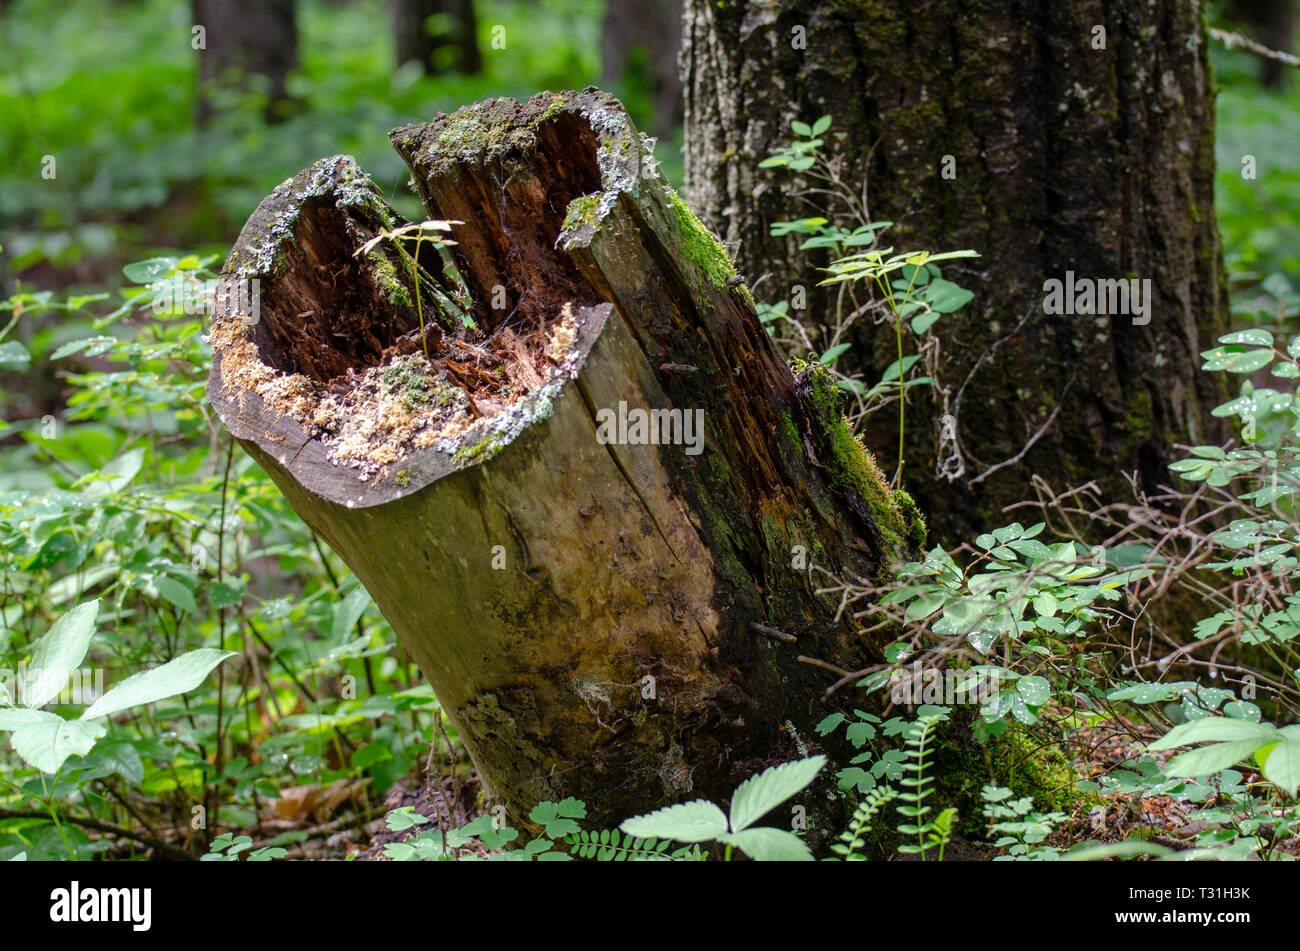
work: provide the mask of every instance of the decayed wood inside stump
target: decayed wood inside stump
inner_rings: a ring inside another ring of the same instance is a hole
[[[479,443],[529,417],[524,401],[573,371],[586,304],[595,298],[545,244],[559,229],[559,222],[529,222],[511,231],[508,258],[527,283],[511,308],[490,306],[503,292],[483,283],[479,264],[469,259],[468,281],[431,241],[420,245],[361,171],[344,157],[322,161],[277,189],[248,224],[239,246],[252,260],[227,271],[226,282],[259,276],[261,295],[257,322],[235,312],[219,313],[213,331],[220,396],[235,394],[241,410],[255,394],[257,419],[267,411],[276,417],[276,440],[291,445],[295,454],[312,445],[307,461],[344,468],[367,490],[347,495],[348,476],[336,475],[331,498],[369,505],[397,494],[416,479],[401,463],[427,449],[448,457],[430,464],[437,473],[456,466],[455,451]],[[499,420],[511,409],[519,419]]]
[[[877,578],[923,542],[924,524],[904,493],[892,491],[844,422],[834,382],[813,366],[791,372],[769,340],[726,255],[653,166],[646,144],[614,98],[592,89],[579,94],[542,94],[523,104],[499,98],[391,134],[431,219],[456,221],[445,258],[402,239],[372,241],[405,225],[350,159],[326,159],[275,190],[247,223],[224,272],[226,281],[262,280],[259,321],[228,305],[214,316],[211,402],[299,513],[347,562],[374,597],[461,733],[487,784],[519,817],[541,799],[583,798],[599,822],[692,794],[724,796],[746,775],[817,741],[811,727],[825,714],[826,669],[799,662],[800,653],[851,671],[881,656],[881,645],[824,594],[813,562],[844,577]],[[628,408],[668,412],[699,423],[699,445],[612,437],[608,416]],[[786,631],[798,645],[759,636],[758,628]]]

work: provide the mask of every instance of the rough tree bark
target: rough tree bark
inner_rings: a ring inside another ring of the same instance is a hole
[[[847,157],[854,181],[867,174],[872,217],[897,222],[885,241],[897,249],[976,249],[982,258],[947,263],[944,274],[976,293],[975,301],[943,329],[939,382],[911,391],[907,481],[939,541],[951,543],[1008,520],[1001,507],[1027,496],[1030,474],[1039,473],[1059,488],[1096,479],[1110,497],[1130,498],[1122,473],[1138,469],[1144,488],[1165,481],[1173,443],[1213,440],[1221,429],[1208,412],[1223,399],[1222,383],[1199,371],[1199,355],[1226,327],[1226,292],[1213,203],[1214,111],[1201,4],[1185,0],[1101,4],[1095,0],[969,1],[840,0],[719,3],[686,0],[684,23],[687,191],[752,280],[770,274],[759,296],[781,301],[797,284],[812,289],[821,275],[793,238],[770,238],[769,223],[821,213],[791,197],[802,183],[784,169],[756,169],[757,163],[790,138],[790,121],[834,117],[828,147]],[[1149,325],[1135,326],[1131,319],[1045,316],[1044,281],[1067,273],[1094,279],[1150,278],[1153,296]],[[849,354],[873,384],[895,357],[892,330],[861,325]],[[937,476],[938,460],[954,447],[942,439],[944,413],[954,416],[964,474],[953,482]],[[885,453],[897,442],[897,422],[886,412],[872,418],[869,446]],[[1022,452],[1060,405],[1060,412],[1021,459],[980,476]],[[814,294],[807,316],[815,321],[828,298]],[[1104,27],[1105,49],[1093,47]],[[943,175],[947,156],[956,177]]]
[[[482,57],[477,38],[477,20],[472,0],[390,0],[397,64],[403,64],[414,59],[421,64],[426,74],[435,74],[451,69],[466,74],[476,74],[482,70]]]
[[[199,82],[198,117],[201,123],[210,119],[215,110],[210,92],[213,87],[246,85],[249,76],[258,75],[266,78],[268,98],[266,112],[268,120],[273,122],[284,118],[292,106],[286,87],[287,73],[297,65],[297,38],[294,0],[192,0],[193,23],[205,29],[205,48],[199,52],[198,78]]]
[[[769,341],[720,246],[666,183],[617,100],[595,89],[578,94],[541,94],[524,104],[500,98],[391,133],[432,219],[458,221],[447,261],[425,245],[417,268],[411,237],[366,243],[403,225],[359,168],[342,156],[322,161],[279,187],[248,221],[223,271],[225,286],[213,324],[214,365],[208,394],[223,419],[304,518],[353,568],[433,686],[489,786],[517,817],[539,800],[579,796],[597,821],[614,820],[673,798],[725,795],[752,770],[793,755],[825,710],[821,697],[838,674],[799,660],[801,654],[849,671],[880,660],[882,645],[816,590],[826,579],[806,567],[814,563],[847,577],[880,578],[923,543],[924,524],[907,495],[888,490],[870,455],[851,437],[825,372],[804,368],[793,375]],[[680,428],[681,445],[602,438],[601,424],[621,407],[702,415],[702,452]],[[261,280],[255,323],[231,282]]]

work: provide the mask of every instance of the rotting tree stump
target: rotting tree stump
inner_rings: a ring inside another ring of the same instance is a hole
[[[325,159],[278,187],[249,218],[223,271],[223,282],[260,279],[259,319],[241,310],[238,293],[221,294],[212,329],[214,360],[208,395],[228,427],[283,491],[294,510],[353,568],[430,682],[489,788],[518,820],[540,800],[579,796],[596,822],[616,820],[674,799],[725,795],[754,770],[796,755],[828,708],[822,700],[834,674],[798,659],[801,654],[850,671],[881,659],[881,648],[825,594],[813,563],[846,578],[881,578],[924,543],[924,523],[906,494],[892,491],[842,419],[835,385],[815,367],[788,368],[771,343],[721,247],[667,184],[618,101],[591,88],[579,94],[541,93],[525,104],[498,98],[390,134],[432,219],[456,221],[445,256],[403,237],[366,243],[405,224],[351,159]],[[638,411],[671,411],[651,433]]]

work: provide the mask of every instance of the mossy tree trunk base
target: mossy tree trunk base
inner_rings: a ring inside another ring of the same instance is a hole
[[[382,239],[404,225],[361,171],[347,159],[326,159],[275,190],[248,221],[224,270],[224,281],[261,280],[257,322],[227,294],[214,320],[213,405],[299,513],[354,569],[427,677],[489,786],[518,820],[537,801],[579,796],[596,822],[612,821],[670,800],[727,795],[742,778],[812,742],[833,672],[798,660],[801,654],[850,671],[881,659],[881,646],[817,590],[812,564],[852,577],[879,578],[923,543],[925,526],[907,496],[889,491],[872,459],[848,433],[833,385],[813,368],[792,373],[772,346],[723,251],[651,164],[642,138],[613,97],[592,91],[485,102],[391,134],[432,220],[454,220],[447,255],[404,236]],[[640,438],[638,413],[667,410],[674,427],[658,445]]]

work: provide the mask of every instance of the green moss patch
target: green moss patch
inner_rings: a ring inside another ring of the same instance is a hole
[[[881,534],[887,553],[902,561],[917,555],[925,542],[927,529],[924,518],[909,494],[901,490],[891,490],[876,461],[859,436],[855,436],[840,407],[843,395],[828,371],[818,364],[796,361],[794,368],[800,382],[820,459],[837,488],[856,497],[870,515]]]
[[[718,239],[707,229],[697,216],[674,191],[670,191],[669,195],[681,232],[683,253],[707,278],[716,288],[725,289],[727,280],[735,276],[737,272]]]

